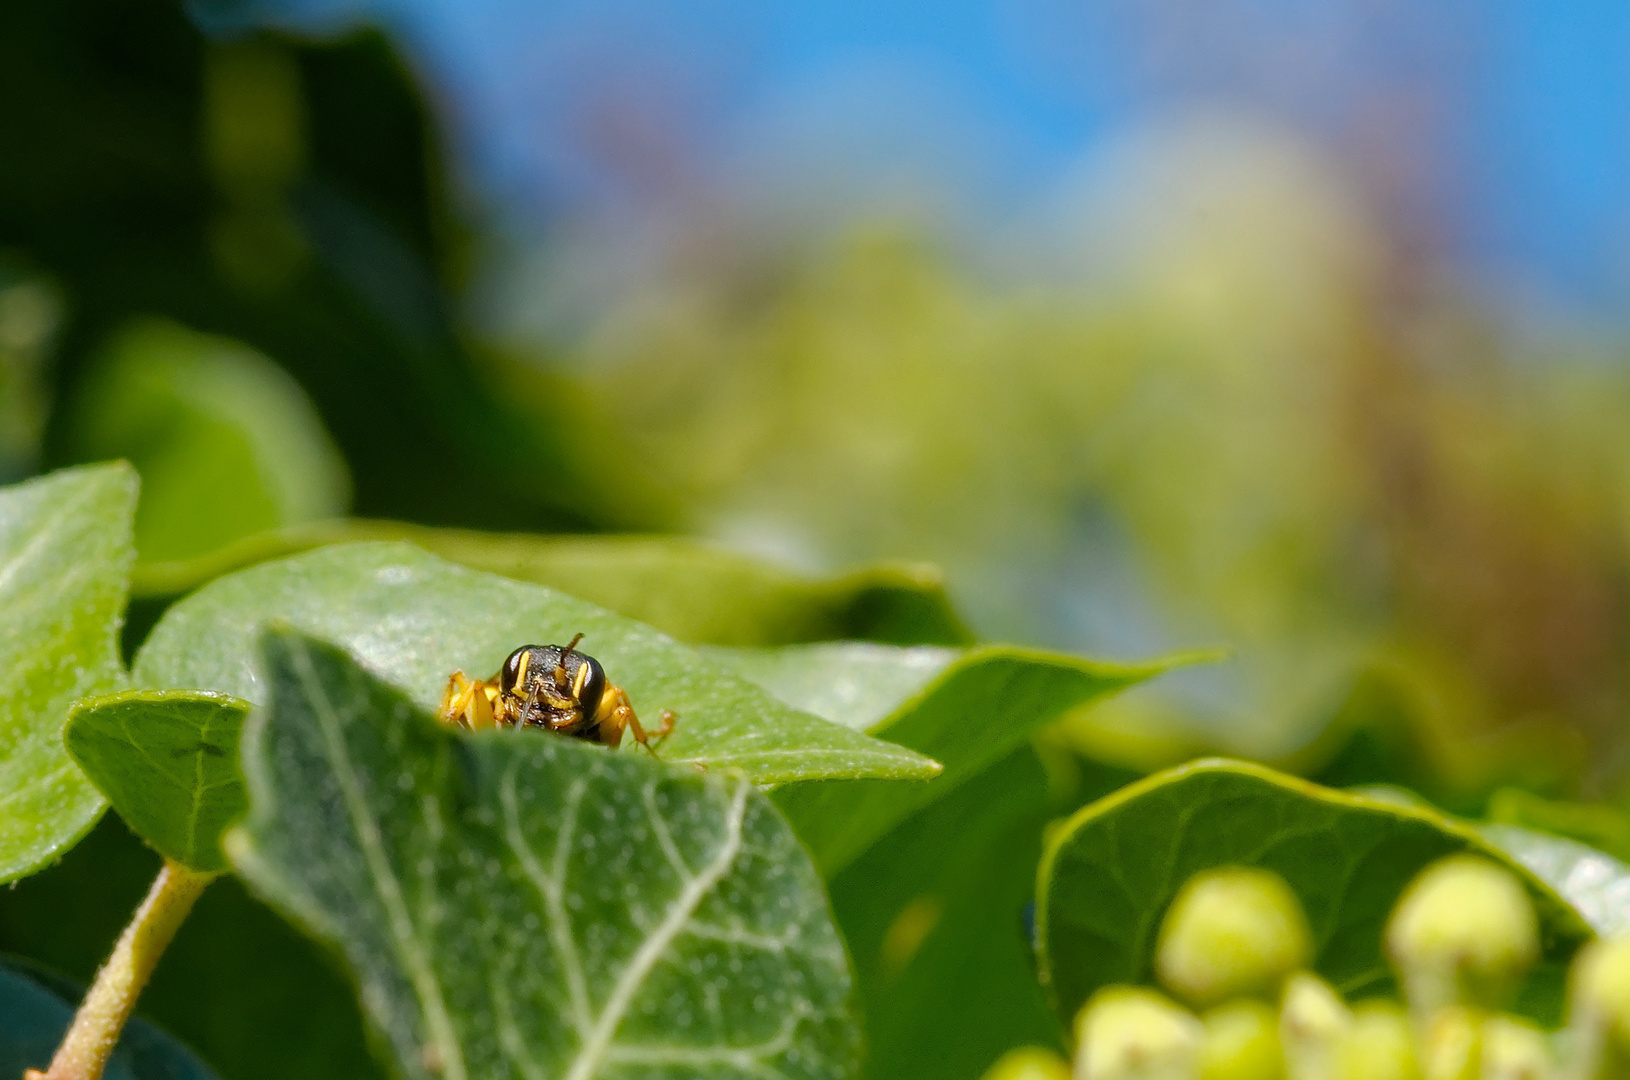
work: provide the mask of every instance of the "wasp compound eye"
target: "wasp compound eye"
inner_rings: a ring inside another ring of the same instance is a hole
[[[515,650],[506,658],[499,675],[499,686],[504,693],[520,693],[525,687],[539,661],[539,654],[543,652],[543,648],[535,645],[526,645]]]
[[[572,696],[586,713],[592,716],[598,707],[605,692],[606,680],[603,668],[596,659],[573,650],[567,650],[562,659],[562,665],[567,672]]]

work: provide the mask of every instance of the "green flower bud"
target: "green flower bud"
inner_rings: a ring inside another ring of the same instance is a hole
[[[984,1075],[983,1080],[1071,1080],[1071,1070],[1068,1062],[1052,1050],[1038,1047],[1022,1047],[1011,1050],[1002,1056]]]
[[[1429,1017],[1444,1006],[1466,1003],[1495,1007],[1504,1002],[1539,956],[1539,933],[1534,908],[1524,888],[1509,872],[1482,858],[1462,854],[1438,861],[1417,876],[1394,910],[1386,930],[1386,945],[1411,1008],[1421,1017]]]
[[[1286,981],[1280,1014],[1280,1037],[1288,1080],[1333,1080],[1340,1047],[1353,1021],[1352,1014],[1336,993],[1325,981],[1310,973],[1298,972]]]
[[[1298,899],[1282,879],[1269,871],[1231,866],[1196,874],[1184,885],[1163,919],[1155,957],[1156,977],[1165,988],[1196,1007],[1208,1007],[1243,995],[1275,995],[1286,976],[1306,965],[1311,954],[1311,935]]]
[[[1238,1000],[1219,1007],[1203,1016],[1204,1032],[1200,1055],[1199,1080],[1283,1080],[1284,1068],[1275,1010],[1260,1001]]]
[[[1076,1018],[1078,1045],[1075,1063],[1075,1080],[1193,1080],[1204,1028],[1198,1019],[1153,990],[1139,987],[1111,986],[1096,993]]]
[[[1336,1057],[1335,1080],[1420,1080],[1421,1073],[1417,1058],[1413,1030],[1403,1009],[1393,1001],[1369,1000],[1354,1007],[1352,1022],[1341,1038]]]
[[[1500,1015],[1488,1018],[1483,1023],[1481,1080],[1553,1080],[1557,1071],[1550,1048],[1543,1033],[1531,1024],[1513,1017]]]
[[[1589,1080],[1606,1080],[1630,1075],[1630,936],[1593,942],[1580,952],[1572,967],[1570,993],[1569,1030],[1573,1040],[1574,1075]]]
[[[1482,1012],[1460,1004],[1438,1009],[1427,1021],[1422,1039],[1421,1056],[1425,1080],[1478,1080],[1482,1059]]]

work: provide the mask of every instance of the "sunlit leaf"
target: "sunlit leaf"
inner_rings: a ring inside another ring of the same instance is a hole
[[[1391,976],[1381,949],[1382,927],[1404,887],[1426,864],[1451,853],[1472,850],[1503,863],[1526,882],[1540,913],[1545,955],[1517,1007],[1546,1022],[1556,1022],[1561,1011],[1564,967],[1575,949],[1593,935],[1589,924],[1545,882],[1466,825],[1426,808],[1320,787],[1261,766],[1212,758],[1184,765],[1140,781],[1079,811],[1052,834],[1040,870],[1038,889],[1038,949],[1042,975],[1061,1018],[1069,1020],[1093,992],[1106,984],[1148,982],[1158,924],[1177,890],[1197,871],[1220,865],[1262,866],[1281,875],[1299,895],[1315,938],[1315,968],[1349,998],[1390,987]]]
[[[137,569],[133,589],[139,597],[173,597],[233,570],[327,544],[371,540],[405,540],[461,565],[555,588],[650,625],[683,641],[727,645],[772,645],[828,639],[859,639],[903,643],[963,644],[972,640],[947,598],[939,570],[920,563],[880,563],[860,567],[828,578],[810,578],[760,560],[680,537],[615,536],[563,537],[433,528],[387,521],[339,520],[259,534],[191,559],[143,562]]]
[[[1515,825],[1494,823],[1476,826],[1484,839],[1549,886],[1575,909],[1600,936],[1615,936],[1630,930],[1630,866],[1612,856],[1574,840]]]
[[[815,871],[775,809],[744,777],[680,768],[537,732],[502,732],[466,737],[437,724],[415,702],[356,666],[345,654],[286,629],[263,636],[267,705],[252,715],[243,746],[252,813],[226,844],[242,875],[310,930],[338,946],[361,986],[363,1005],[406,1078],[436,1078],[775,1075],[791,1078],[847,1077],[857,1065],[858,1033],[848,1011],[849,967]]]
[[[196,870],[218,872],[228,868],[218,840],[225,827],[241,815],[246,805],[237,745],[249,704],[227,695],[194,691],[132,691],[90,698],[76,705],[63,736],[70,754],[132,828],[163,854]]]
[[[1028,1042],[1054,1042],[1058,1029],[1034,976],[1021,913],[1032,896],[1042,827],[1050,813],[1050,784],[1028,740],[1040,727],[1166,665],[1110,665],[1006,646],[969,650],[834,643],[772,650],[710,650],[786,700],[838,721],[945,753],[946,775],[926,785],[864,781],[793,785],[775,793],[828,875],[835,909],[855,958],[868,1035],[867,1076],[895,1080],[980,1075],[1004,1050]]]
[[[138,483],[130,467],[119,464],[67,470],[0,490],[0,725],[0,882],[26,874],[48,862],[87,830],[103,807],[102,798],[70,759],[60,738],[70,705],[77,697],[113,690],[123,681],[117,638],[133,556],[130,527]]]
[[[918,754],[789,708],[744,679],[640,624],[549,589],[467,570],[405,544],[335,545],[218,579],[169,610],[136,657],[133,677],[142,686],[199,688],[224,692],[252,702],[265,700],[256,647],[258,627],[277,618],[346,648],[374,673],[405,690],[424,708],[435,710],[452,671],[490,677],[512,650],[526,643],[564,643],[582,632],[582,649],[601,660],[609,678],[627,690],[635,708],[652,724],[663,708],[679,714],[678,727],[660,751],[666,759],[742,768],[759,783],[816,777],[931,777],[938,771],[933,762]]]
[[[1070,711],[1168,669],[1176,660],[1138,665],[1106,663],[1011,646],[985,646],[963,651],[923,648],[899,649],[859,643],[831,643],[772,650],[718,650],[713,653],[788,702],[930,756],[944,765],[944,773],[931,784],[837,783],[801,784],[779,789],[775,796],[828,877],[848,864],[886,831],[1025,743],[1034,732]]]
[[[0,963],[0,1077],[20,1077],[27,1068],[45,1069],[72,1019],[83,990],[47,974],[14,964]],[[104,1072],[104,1080],[214,1080],[214,1074],[183,1045],[139,1018],[126,1026]]]

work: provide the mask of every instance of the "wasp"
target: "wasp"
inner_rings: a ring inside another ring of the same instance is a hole
[[[575,649],[585,635],[577,634],[568,645],[526,645],[514,650],[491,679],[473,680],[458,670],[449,678],[438,717],[444,722],[469,730],[524,727],[540,728],[618,748],[626,731],[630,731],[635,741],[655,756],[652,740],[661,740],[673,730],[677,715],[663,709],[659,728],[647,733],[636,715],[624,689],[609,682],[599,661]]]

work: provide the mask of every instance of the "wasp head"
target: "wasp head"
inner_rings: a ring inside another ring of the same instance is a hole
[[[606,679],[600,663],[592,657],[574,650],[581,634],[568,645],[527,645],[517,649],[507,658],[499,674],[499,690],[514,699],[518,723],[529,726],[545,726],[557,731],[570,732],[589,723],[595,715],[605,691]]]

